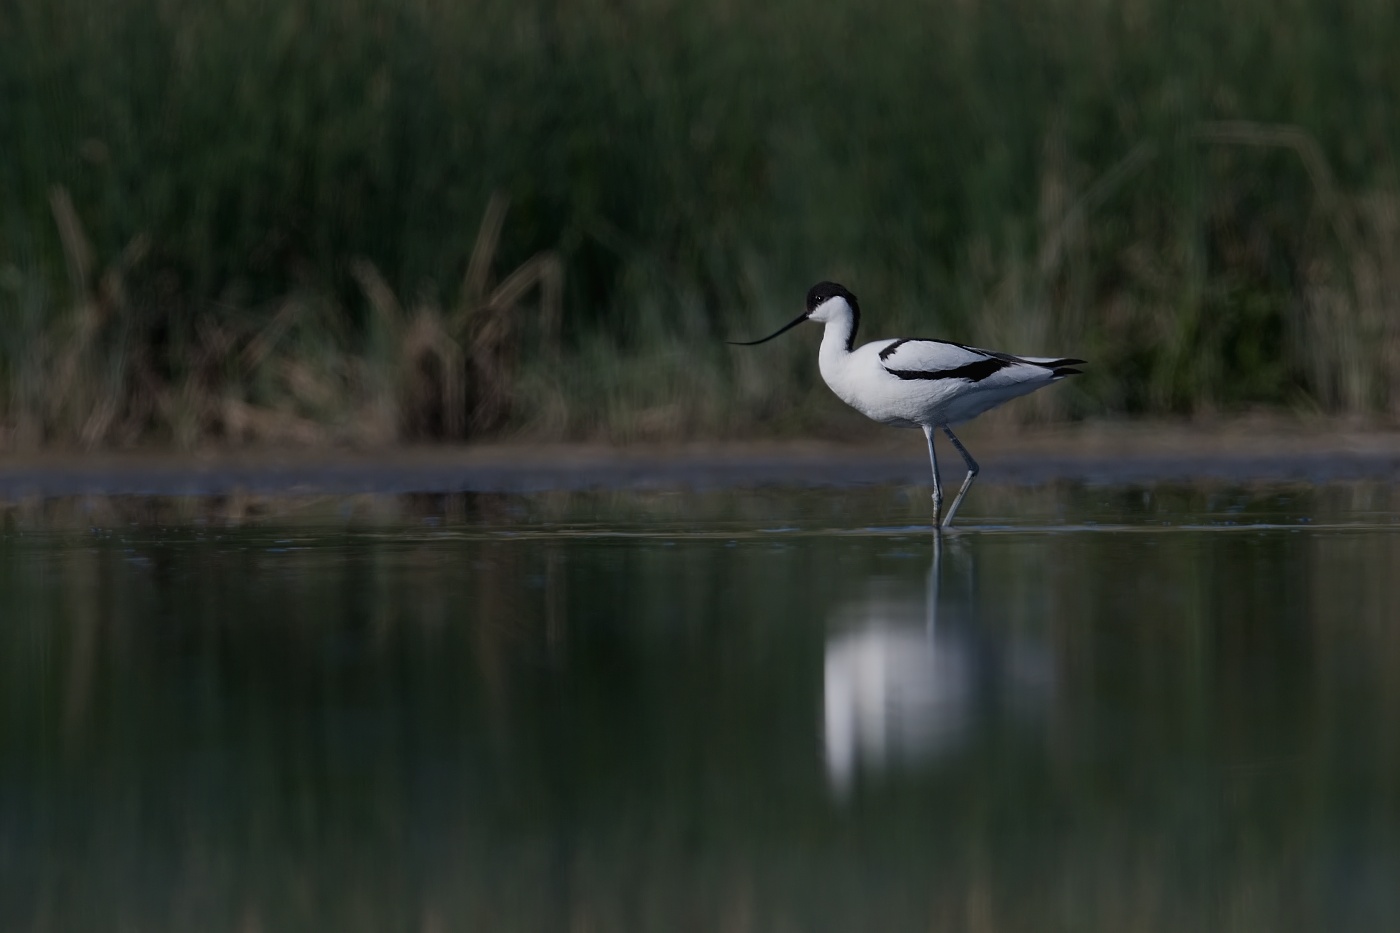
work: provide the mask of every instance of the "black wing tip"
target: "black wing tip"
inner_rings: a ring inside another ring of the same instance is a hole
[[[1052,378],[1061,378],[1073,375],[1083,374],[1082,370],[1069,366],[1057,366],[1052,369]],[[1077,362],[1084,362],[1082,361],[1074,361]]]

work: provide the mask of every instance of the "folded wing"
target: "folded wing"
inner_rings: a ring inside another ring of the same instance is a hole
[[[994,384],[1052,379],[1079,373],[1074,366],[1085,361],[1071,358],[1023,358],[949,342],[929,339],[902,339],[891,341],[878,352],[881,364],[890,375],[906,380],[934,380],[957,379],[975,383],[989,381]]]

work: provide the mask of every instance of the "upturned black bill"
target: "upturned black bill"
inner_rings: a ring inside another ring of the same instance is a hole
[[[744,342],[734,341],[726,341],[726,343],[733,345],[750,346],[760,344],[773,339],[808,319],[808,313],[805,312],[797,318],[777,331],[767,337],[757,340]]]

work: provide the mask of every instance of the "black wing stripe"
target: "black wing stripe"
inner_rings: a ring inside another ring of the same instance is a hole
[[[996,358],[986,358],[951,369],[932,371],[887,370],[891,375],[904,380],[935,380],[960,378],[975,382],[980,382],[995,373],[1012,365],[1012,362]]]
[[[908,337],[896,340],[879,352],[879,359],[883,361],[887,360],[901,346],[911,341]]]

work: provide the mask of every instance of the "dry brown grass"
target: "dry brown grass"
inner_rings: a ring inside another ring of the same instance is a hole
[[[95,255],[68,191],[57,187],[51,194],[52,211],[64,249],[73,305],[30,342],[12,376],[7,412],[0,412],[0,449],[128,447],[161,438],[183,450],[209,444],[381,445],[409,439],[463,439],[501,426],[517,405],[516,379],[523,347],[558,358],[563,267],[553,252],[540,253],[498,281],[491,274],[507,203],[500,195],[489,202],[456,304],[445,311],[426,299],[406,311],[372,263],[358,260],[353,269],[375,318],[369,347],[347,332],[342,311],[311,295],[288,295],[266,321],[213,308],[199,314],[182,342],[144,332],[128,301],[126,283],[147,252],[146,239],[138,237],[104,266]]]
[[[552,251],[537,254],[496,283],[491,275],[508,201],[499,193],[488,202],[455,306],[445,310],[427,299],[406,311],[373,264],[363,259],[354,264],[354,273],[370,304],[387,353],[380,366],[385,377],[384,397],[393,399],[394,434],[401,438],[439,437],[457,440],[499,427],[512,412],[522,343],[533,336],[541,354],[558,359],[562,300],[562,264]],[[534,335],[525,327],[523,301],[533,292],[538,293],[538,325]]]

